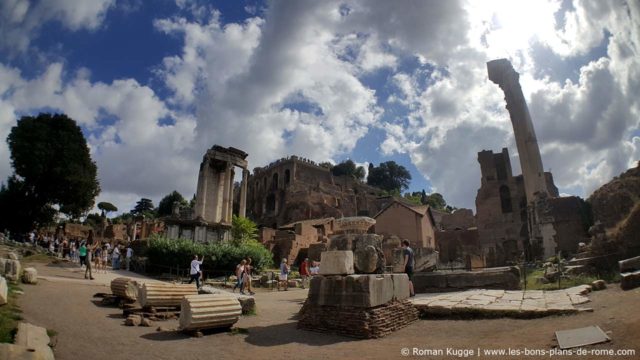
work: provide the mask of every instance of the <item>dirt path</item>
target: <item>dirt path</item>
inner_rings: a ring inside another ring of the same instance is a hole
[[[513,349],[550,350],[555,344],[554,331],[598,324],[614,340],[588,349],[636,349],[636,356],[614,357],[618,359],[640,359],[640,289],[623,292],[614,284],[604,291],[591,294],[593,312],[567,316],[558,316],[529,320],[505,319],[479,320],[422,320],[384,338],[375,340],[356,340],[339,336],[296,330],[295,316],[306,296],[306,291],[297,289],[286,292],[259,292],[256,296],[259,315],[244,317],[235,326],[243,330],[236,333],[213,333],[201,338],[192,338],[176,332],[156,332],[157,326],[176,328],[177,321],[156,322],[156,327],[127,327],[122,325],[121,311],[116,308],[104,307],[94,304],[91,297],[98,292],[108,292],[108,288],[104,285],[83,280],[83,274],[52,266],[36,264],[41,275],[59,279],[53,281],[44,279],[36,286],[23,285],[24,294],[19,301],[26,321],[57,331],[56,359],[64,360],[81,359],[104,360],[137,359],[232,359],[240,357],[266,359],[401,359],[401,348],[441,349],[445,353],[441,356],[411,356],[411,358],[460,358],[446,354],[447,347],[458,350]],[[549,358],[549,356],[527,357],[508,356],[492,357],[483,355],[482,358]],[[599,356],[575,356],[566,358],[595,359],[610,358]]]

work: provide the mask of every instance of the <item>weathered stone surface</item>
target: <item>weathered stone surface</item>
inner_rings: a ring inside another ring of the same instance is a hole
[[[231,296],[236,298],[240,302],[242,310],[242,315],[252,314],[256,314],[256,304],[255,299],[253,296],[230,292],[225,290],[205,285],[200,289],[199,294],[211,294],[225,296]]]
[[[413,282],[416,293],[452,291],[454,289],[483,288],[492,288],[514,290],[519,289],[520,285],[520,281],[519,270],[515,267],[498,268],[488,269],[482,271],[476,271],[438,272],[418,273],[414,274]]]
[[[621,274],[621,287],[623,290],[627,290],[632,289],[638,287],[640,287],[640,270],[632,272],[630,272]]]
[[[606,284],[604,280],[594,280],[591,285],[593,290],[595,291],[602,290],[606,289]]]
[[[354,265],[358,272],[367,274],[376,272],[379,267],[379,258],[378,253],[375,247],[371,246],[367,246],[362,248],[356,249],[354,252]]]
[[[14,282],[18,282],[20,280],[21,266],[20,262],[18,260],[14,260],[8,259],[5,263],[5,278],[10,281]]]
[[[343,275],[354,274],[353,251],[328,251],[321,254],[320,275]]]
[[[622,260],[618,262],[620,271],[622,273],[627,272],[631,272],[635,271],[640,270],[640,256],[632,258],[631,258],[624,260]]]
[[[37,271],[34,267],[24,268],[22,279],[23,283],[28,284],[37,284],[37,280],[38,280],[37,276]]]
[[[5,271],[6,263],[7,259],[3,258],[0,258],[0,276],[4,276],[5,275]]]
[[[8,288],[6,280],[4,277],[0,276],[0,305],[4,305],[8,303]]]
[[[25,322],[18,323],[18,330],[15,339],[15,345],[23,347],[34,353],[38,353],[41,359],[54,359],[53,350],[49,347],[50,339],[45,328],[36,326]]]
[[[408,285],[408,277],[404,274],[394,274],[374,275],[327,276],[316,276],[311,280],[309,293],[307,301],[310,305],[329,306],[370,307],[377,306],[388,302],[394,299],[401,300],[408,298],[409,294]]]
[[[298,328],[315,331],[336,333],[342,335],[359,338],[379,338],[408,325],[418,319],[418,312],[407,299],[402,301],[392,301],[372,308],[334,306],[322,306],[312,305],[307,301],[300,312],[300,319],[298,323]]]
[[[154,325],[152,321],[150,319],[146,318],[142,318],[140,325],[140,326],[147,327],[152,327]]]
[[[26,347],[8,343],[0,343],[0,359],[7,360],[53,360],[53,354],[50,355],[42,352],[35,352],[31,350]]]
[[[19,260],[19,258],[17,254],[13,252],[9,252],[7,255],[7,258],[13,260]]]
[[[125,323],[125,325],[128,326],[138,326],[141,324],[142,320],[141,316],[137,315],[130,315],[126,318]]]

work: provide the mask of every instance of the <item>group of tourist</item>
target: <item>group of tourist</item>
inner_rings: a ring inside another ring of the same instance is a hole
[[[253,269],[252,260],[249,256],[240,262],[236,267],[235,275],[237,279],[233,291],[235,292],[236,289],[239,289],[241,294],[246,294],[244,290],[247,290],[250,296],[255,294],[252,290],[252,279],[251,277]]]

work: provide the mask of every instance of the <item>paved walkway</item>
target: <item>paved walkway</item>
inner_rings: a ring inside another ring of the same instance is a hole
[[[428,294],[419,294],[410,300],[423,316],[472,315],[491,317],[538,317],[550,315],[576,313],[582,311],[590,311],[591,309],[580,308],[576,306],[590,301],[586,294],[592,290],[587,284],[575,287],[561,290],[550,291],[534,290],[521,291],[497,290],[471,290],[459,292]]]
[[[94,280],[83,279],[85,271],[84,268],[76,267],[59,267],[69,273],[69,277],[62,275],[57,275],[47,276],[39,275],[37,278],[53,282],[73,282],[91,285],[104,286],[102,285],[110,286],[112,280],[119,277],[125,277],[133,279],[141,283],[152,281],[159,281],[149,277],[133,272],[125,270],[106,270],[106,274],[101,270],[100,272],[92,271],[92,273]]]

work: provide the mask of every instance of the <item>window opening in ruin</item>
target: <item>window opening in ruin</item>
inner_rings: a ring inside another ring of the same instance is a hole
[[[503,158],[501,157],[497,157],[495,162],[498,180],[506,180],[507,178],[507,173],[505,163]]]
[[[510,192],[508,187],[504,185],[502,186],[501,186],[499,190],[501,203],[502,213],[508,213],[512,212],[512,205]]]
[[[290,170],[288,169],[286,169],[284,175],[285,180],[285,184],[288,185],[290,182]]]
[[[272,179],[272,189],[277,189],[278,187],[278,173],[274,173]]]

